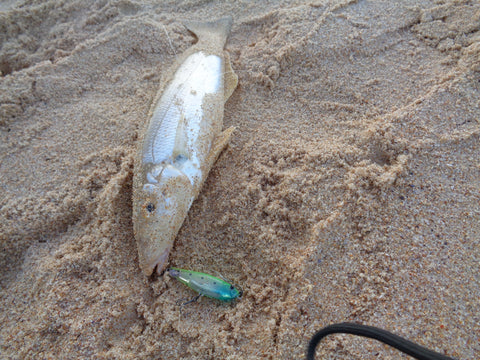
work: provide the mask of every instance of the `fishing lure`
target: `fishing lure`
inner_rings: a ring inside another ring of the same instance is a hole
[[[191,300],[183,304],[184,305],[197,300],[202,296],[217,299],[224,302],[229,302],[242,296],[243,292],[238,290],[235,286],[226,281],[214,276],[199,272],[176,268],[170,268],[165,271],[172,277],[199,293],[198,295]]]
[[[177,59],[170,71],[166,71],[163,83],[149,113],[149,120],[144,131],[139,133],[140,139],[135,163],[133,183],[133,206],[132,217],[139,258],[139,265],[145,275],[150,276],[156,267],[158,275],[164,271],[176,236],[194,200],[198,195],[209,172],[221,152],[225,148],[234,129],[233,127],[222,131],[224,103],[234,91],[238,80],[231,67],[228,55],[223,49],[232,25],[232,18],[226,18],[211,22],[186,22],[185,27],[198,36],[198,42]]]

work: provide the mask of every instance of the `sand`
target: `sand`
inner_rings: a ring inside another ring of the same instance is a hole
[[[0,359],[302,359],[309,339],[317,329],[335,322],[351,321],[385,328],[435,350],[466,360],[480,357],[480,4],[476,1],[233,1],[27,1],[2,1],[0,8],[0,263]],[[140,273],[131,219],[133,153],[163,72],[196,40],[181,24],[181,19],[213,19],[232,14],[235,21],[227,47],[240,84],[226,105],[224,125],[238,127],[227,150],[220,156],[178,235],[170,260],[170,265],[225,276],[244,290],[244,296],[232,305],[204,298],[180,311],[175,301],[195,293],[166,276],[147,278]],[[377,343],[348,336],[331,336],[319,345],[318,358],[343,359],[400,358],[396,352]]]

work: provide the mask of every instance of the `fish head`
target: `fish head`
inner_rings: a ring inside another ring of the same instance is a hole
[[[138,206],[134,206],[133,222],[139,257],[140,266],[145,274],[150,275],[155,269],[160,275],[165,269],[174,240],[187,214],[194,197],[194,188],[188,177],[171,166],[167,166],[155,177],[150,176],[150,181],[145,182],[141,188],[136,190],[135,199]]]

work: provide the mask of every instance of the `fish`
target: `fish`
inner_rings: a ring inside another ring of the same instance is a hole
[[[239,79],[232,69],[229,56],[224,47],[233,22],[231,16],[210,22],[186,21],[184,26],[197,37],[198,41],[183,54],[177,60],[166,74],[149,112],[145,128],[140,135],[134,165],[132,204],[132,218],[140,268],[145,275],[150,276],[155,270],[159,274],[163,273],[176,237],[193,202],[197,197],[208,174],[220,154],[227,145],[235,128],[231,127],[223,131],[223,121],[224,105],[235,89]]]

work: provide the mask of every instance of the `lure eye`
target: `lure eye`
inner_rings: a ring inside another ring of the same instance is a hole
[[[233,290],[234,288],[234,286],[232,285],[230,285],[230,290]]]
[[[166,270],[169,275],[173,277],[178,277],[180,274],[181,273],[177,270],[169,268],[169,269]]]

